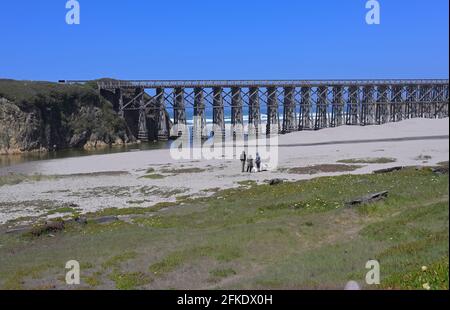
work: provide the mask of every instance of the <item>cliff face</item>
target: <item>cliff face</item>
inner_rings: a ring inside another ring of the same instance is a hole
[[[88,85],[63,85],[54,83],[36,82],[27,82],[7,80],[0,80],[0,154],[7,154],[31,151],[59,149],[73,147],[83,147],[88,148],[119,144],[130,143],[136,140],[124,120],[120,118],[109,101],[99,97],[95,89]]]

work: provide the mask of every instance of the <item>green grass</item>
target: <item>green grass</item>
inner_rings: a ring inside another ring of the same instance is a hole
[[[230,268],[218,268],[220,269],[215,269],[211,271],[210,270],[210,275],[216,278],[226,278],[231,276],[236,275],[236,271],[234,269]]]
[[[135,208],[109,208],[101,210],[96,212],[92,212],[87,214],[88,217],[97,217],[114,216],[123,215],[140,214],[144,214],[150,211],[146,208],[143,208],[137,207]]]
[[[240,254],[240,250],[237,246],[218,245],[216,246],[198,246],[193,248],[180,251],[176,251],[169,254],[165,258],[149,267],[149,271],[158,276],[171,272],[182,265],[190,261],[201,258],[206,257],[212,258],[218,261],[224,262],[228,262],[233,260],[239,258]]]
[[[62,214],[67,213],[75,213],[79,211],[71,207],[62,207],[60,208],[54,209],[48,212],[47,211],[47,215],[52,215],[60,213]]]
[[[434,225],[438,224],[438,230],[442,227],[448,219],[446,215],[448,212],[448,207],[447,202],[443,203],[439,203],[426,206],[422,206],[419,208],[411,208],[401,212],[397,215],[391,217],[381,223],[374,223],[367,226],[361,231],[362,235],[372,239],[380,241],[387,240],[404,241],[413,240],[421,238],[426,238],[436,232]]]
[[[31,276],[48,279],[61,277],[66,260],[74,259],[91,264],[85,282],[90,286],[122,289],[149,288],[201,289],[210,288],[255,289],[290,288],[327,288],[342,289],[349,280],[357,281],[366,288],[388,288],[423,289],[423,284],[428,283],[431,289],[448,288],[448,230],[448,175],[434,173],[429,169],[408,168],[387,174],[347,175],[280,184],[276,186],[255,185],[219,191],[211,197],[194,199],[156,206],[152,209],[131,208],[125,209],[109,209],[89,216],[129,214],[137,214],[132,224],[119,221],[104,225],[89,223],[85,225],[70,225],[54,238],[43,237],[30,239],[17,235],[0,235],[0,286],[6,288],[35,286]],[[364,286],[365,262],[376,258],[380,263],[382,284],[378,287]],[[346,208],[345,202],[368,194],[388,190],[390,195],[385,200],[355,208]],[[426,273],[421,271],[422,266],[428,266]],[[66,288],[62,282],[56,288]]]
[[[405,273],[395,273],[384,280],[383,287],[387,289],[406,289],[410,290],[427,289],[427,285],[431,290],[448,290],[449,286],[449,258],[448,256],[433,263],[429,266],[422,266],[426,268],[416,268],[415,270]]]
[[[149,275],[146,274],[142,272],[129,272],[127,273],[113,273],[111,276],[111,281],[112,279],[115,283],[115,287],[120,290],[133,290],[137,288],[146,284],[150,283],[152,280]]]
[[[365,158],[353,159],[349,159],[339,160],[338,163],[351,164],[382,164],[393,163],[397,161],[397,159],[393,158],[380,157],[376,158]]]
[[[14,226],[19,223],[24,222],[29,222],[35,219],[35,217],[27,216],[23,216],[25,217],[21,217],[11,220],[9,220],[6,224],[9,226]]]
[[[6,79],[0,79],[0,97],[4,97],[12,101],[21,102],[31,102],[40,96],[43,97],[48,97],[56,95],[54,94],[66,93],[68,96],[76,94],[81,94],[88,95],[95,94],[95,89],[81,85],[66,85],[48,82],[26,81],[18,81]]]
[[[85,279],[85,282],[91,287],[96,287],[102,284],[102,283],[99,279],[99,278],[94,276],[90,276]]]
[[[0,187],[6,185],[14,185],[19,184],[25,182],[38,182],[38,181],[54,179],[57,177],[53,176],[47,176],[38,174],[32,175],[11,174],[4,176],[0,176]]]
[[[111,268],[116,268],[120,266],[120,264],[129,260],[136,258],[138,254],[135,252],[125,252],[125,253],[117,255],[109,259],[102,264],[102,267],[106,269]]]
[[[10,290],[19,290],[24,289],[24,283],[26,278],[38,279],[43,272],[52,266],[48,264],[37,265],[17,268],[4,282],[3,285],[3,289]]]

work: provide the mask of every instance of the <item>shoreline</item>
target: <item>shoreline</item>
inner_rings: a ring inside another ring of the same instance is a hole
[[[386,169],[399,166],[433,166],[449,160],[448,133],[448,119],[438,120],[415,119],[381,126],[359,127],[341,127],[312,132],[298,132],[279,136],[279,161],[276,169],[252,174],[242,173],[239,160],[226,159],[196,160],[189,159],[177,160],[171,158],[169,149],[158,149],[134,152],[123,152],[37,161],[32,161],[0,168],[0,179],[6,180],[5,184],[0,186],[0,219],[2,223],[22,217],[45,212],[46,208],[57,210],[60,205],[73,204],[77,206],[76,210],[81,214],[111,208],[149,208],[160,203],[170,203],[187,197],[209,197],[218,189],[237,188],[248,182],[261,184],[273,179],[283,179],[287,181],[305,180],[325,176],[336,176],[344,174],[365,174],[381,169]],[[56,212],[53,217],[64,215]]]

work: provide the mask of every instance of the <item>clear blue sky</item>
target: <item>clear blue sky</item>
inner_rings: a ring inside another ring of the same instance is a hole
[[[344,78],[449,78],[449,33],[448,0],[381,0],[381,26],[370,26],[365,23],[365,0],[171,0],[79,0],[81,7],[81,25],[71,27],[65,23],[65,0],[1,0],[0,5],[0,78],[43,80],[74,79],[91,79],[105,77],[128,79],[321,79]]]

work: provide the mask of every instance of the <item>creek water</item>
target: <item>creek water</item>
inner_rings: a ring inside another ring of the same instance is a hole
[[[67,149],[55,151],[38,153],[40,152],[32,153],[27,153],[15,155],[0,155],[0,174],[11,173],[15,173],[16,171],[15,167],[18,167],[22,164],[27,163],[27,166],[36,166],[41,165],[43,161],[89,156],[122,153],[128,153],[153,150],[164,149],[170,148],[171,141],[166,141],[164,142],[151,142],[125,146],[117,146],[91,150],[77,149]],[[17,169],[17,173],[21,173],[22,169]],[[62,165],[66,161],[60,161]]]

